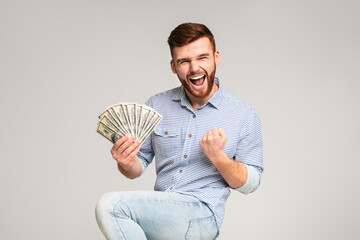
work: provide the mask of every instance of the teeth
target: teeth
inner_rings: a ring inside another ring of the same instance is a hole
[[[195,77],[189,79],[193,80],[197,80],[205,76],[206,75],[202,75],[200,76]]]

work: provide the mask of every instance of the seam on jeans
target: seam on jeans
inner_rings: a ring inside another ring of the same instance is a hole
[[[163,199],[153,198],[149,197],[151,198],[141,198],[144,200],[158,201],[165,202],[174,202],[183,204],[187,204],[200,206],[201,204],[205,204],[204,202],[197,200],[199,201],[193,200],[195,201],[182,201],[170,199]],[[115,206],[117,204],[116,202]],[[119,201],[121,201],[120,199]]]
[[[118,227],[122,235],[125,240],[127,239],[124,234],[118,222],[116,217],[115,216],[115,208],[120,201],[121,203],[121,200],[118,200],[113,207],[113,212],[112,210],[114,221],[115,219],[116,224]]]

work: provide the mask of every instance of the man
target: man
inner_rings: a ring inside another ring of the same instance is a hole
[[[259,186],[261,174],[263,170],[262,157],[262,142],[259,119],[256,113],[247,105],[222,89],[219,80],[215,77],[216,67],[220,61],[220,53],[216,50],[214,36],[204,24],[184,23],[174,29],[168,39],[172,58],[171,69],[178,77],[182,86],[156,95],[149,99],[146,104],[153,108],[164,117],[151,135],[140,148],[138,140],[125,136],[118,140],[111,149],[112,156],[117,161],[119,171],[128,178],[135,178],[140,176],[156,156],[156,177],[155,192],[115,192],[104,195],[99,202],[96,209],[97,220],[101,230],[107,239],[170,239],[216,239],[224,216],[225,202],[230,193],[230,188],[246,194],[254,191]]]

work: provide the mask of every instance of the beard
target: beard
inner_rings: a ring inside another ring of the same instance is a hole
[[[214,69],[213,71],[209,73],[205,70],[203,70],[206,79],[207,87],[205,90],[201,91],[197,91],[192,88],[192,84],[190,78],[191,75],[195,75],[195,73],[191,73],[187,75],[186,74],[186,79],[182,79],[178,76],[179,79],[183,87],[185,88],[186,92],[196,98],[205,98],[209,96],[209,95],[212,91],[214,86],[215,80],[216,65],[214,62]]]

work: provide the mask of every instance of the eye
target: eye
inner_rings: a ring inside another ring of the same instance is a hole
[[[184,64],[189,62],[189,60],[182,60],[181,59],[180,64]]]

